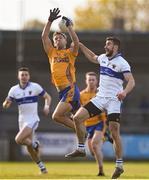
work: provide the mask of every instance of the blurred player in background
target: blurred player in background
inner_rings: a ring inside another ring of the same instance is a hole
[[[58,19],[60,17],[59,12],[61,11],[57,8],[52,9],[54,10],[50,10],[50,15],[42,33],[42,40],[44,48],[45,51],[48,57],[51,70],[52,78],[53,82],[56,87],[56,88],[59,93],[59,97],[60,101],[57,106],[53,114],[53,119],[58,122],[70,128],[74,129],[74,124],[72,120],[70,119],[68,115],[71,111],[75,111],[79,108],[80,104],[80,95],[79,90],[76,84],[75,71],[75,61],[76,57],[78,54],[79,45],[79,41],[77,36],[72,27],[72,21],[65,17],[62,17],[64,20],[65,18],[67,30],[70,36],[73,43],[73,47],[67,49],[66,47],[67,43],[67,38],[65,34],[61,32],[55,32],[53,35],[53,44],[52,46],[52,42],[49,38],[49,34],[51,26],[54,20]]]
[[[102,54],[98,56],[81,43],[80,42],[80,46],[81,50],[90,61],[100,65],[100,87],[95,97],[91,99],[89,103],[80,108],[76,113],[73,119],[74,119],[75,126],[78,139],[78,148],[74,151],[65,156],[69,157],[80,156],[85,155],[85,145],[84,147],[85,139],[85,130],[82,122],[89,118],[99,114],[105,110],[107,111],[109,127],[112,136],[116,159],[116,167],[111,179],[116,179],[124,172],[123,168],[122,149],[122,144],[120,136],[120,122],[121,104],[123,100],[129,92],[131,92],[135,85],[135,82],[131,70],[130,66],[126,60],[121,56],[120,49],[120,40],[115,37],[108,37],[104,46],[105,50],[105,54]],[[123,85],[124,79],[127,83],[123,90]]]
[[[38,114],[38,109],[37,111],[38,105],[38,97],[41,96],[45,99],[45,103],[43,111],[46,116],[49,114],[49,109],[51,102],[51,98],[49,94],[43,90],[43,89],[39,84],[32,82],[28,81],[30,80],[30,76],[29,69],[25,67],[21,67],[23,68],[18,69],[18,76],[19,84],[18,84],[14,86],[10,89],[7,97],[3,103],[3,108],[9,108],[12,102],[14,101],[18,104],[19,114],[19,120],[18,118],[19,124],[19,131],[15,138],[16,143],[21,145],[25,145],[33,161],[35,161],[40,169],[41,173],[47,173],[46,167],[43,163],[40,158],[39,151],[39,141],[34,141],[33,139],[35,130],[37,129],[40,120]]]
[[[85,124],[88,135],[88,146],[91,153],[95,158],[98,165],[99,173],[98,171],[98,176],[104,176],[103,165],[103,157],[102,148],[104,136],[106,129],[106,115],[105,113],[101,113],[101,114],[91,118],[87,119],[84,123]],[[83,105],[87,104],[90,100],[91,99],[96,95],[97,91],[98,78],[96,73],[94,72],[89,72],[87,73],[86,74],[86,88],[80,92],[80,100],[82,105]]]

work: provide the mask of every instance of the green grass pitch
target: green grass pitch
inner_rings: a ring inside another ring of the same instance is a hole
[[[39,171],[36,165],[32,162],[0,162],[0,179],[110,179],[110,178],[115,166],[114,162],[104,162],[105,177],[100,177],[96,176],[98,170],[96,165],[95,162],[72,162],[69,161],[65,162],[47,162],[45,163],[48,170],[48,174],[44,175],[39,175]],[[124,168],[126,172],[122,175],[120,179],[149,179],[149,163],[147,162],[125,162]]]

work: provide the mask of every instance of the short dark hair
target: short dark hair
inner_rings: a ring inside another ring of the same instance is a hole
[[[22,71],[26,71],[29,72],[29,68],[25,67],[22,67],[18,69],[18,72]]]
[[[67,38],[67,37],[65,33],[59,32],[54,32],[53,35],[53,39],[54,37],[54,36],[58,35],[62,35],[66,40]]]
[[[93,72],[88,72],[87,71],[86,76],[95,76],[98,80],[98,76],[97,73]]]
[[[118,37],[110,36],[111,37],[107,37],[106,40],[107,41],[108,40],[113,41],[114,45],[117,45],[119,50],[120,48],[121,43],[119,38]]]

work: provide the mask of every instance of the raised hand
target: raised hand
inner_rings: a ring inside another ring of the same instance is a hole
[[[73,25],[72,20],[64,16],[61,18],[64,19],[66,22],[66,24],[65,24],[67,27],[71,25],[72,26]]]
[[[60,11],[59,8],[55,8],[52,10],[50,10],[50,15],[48,19],[51,23],[52,22],[62,16],[60,15],[58,15]]]

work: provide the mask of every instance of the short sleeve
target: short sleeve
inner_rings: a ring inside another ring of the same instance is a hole
[[[125,60],[124,60],[121,65],[121,72],[124,73],[131,72],[131,68],[127,61]]]
[[[48,58],[51,59],[53,51],[54,51],[54,50],[53,46],[51,49],[50,47],[48,54]]]
[[[13,87],[9,90],[8,94],[7,99],[11,101],[13,101],[15,98],[15,94],[14,93],[15,91]]]
[[[70,47],[68,50],[71,56],[76,57],[78,56],[78,52],[75,52],[71,51]]]
[[[97,59],[98,63],[100,64],[102,59],[105,55],[106,54],[102,54],[98,56]]]
[[[35,83],[35,87],[37,95],[39,96],[43,96],[45,93],[45,91],[39,84]]]

